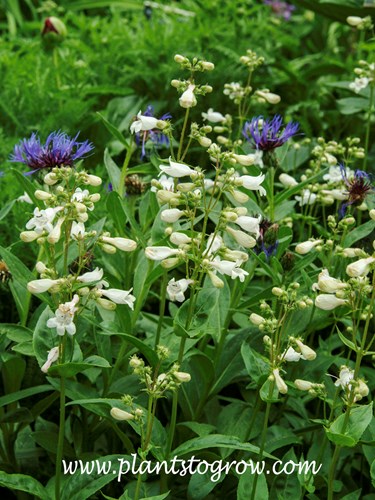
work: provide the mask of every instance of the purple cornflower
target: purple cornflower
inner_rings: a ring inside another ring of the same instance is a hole
[[[275,0],[264,0],[264,4],[268,5],[272,8],[273,13],[280,17],[282,17],[287,21],[291,19],[292,13],[295,9],[295,6],[283,1]]]
[[[264,251],[267,260],[268,262],[271,256],[276,254],[279,245],[279,241],[277,238],[279,228],[278,224],[272,222],[264,218],[259,225],[259,235],[257,239],[257,245],[254,249],[255,253],[259,254]]]
[[[348,201],[342,203],[339,210],[339,216],[341,220],[345,216],[348,206],[352,205],[357,206],[361,204],[369,193],[375,189],[372,184],[371,175],[365,172],[360,170],[356,170],[353,177],[350,179],[348,179],[345,167],[341,163],[340,167],[343,180],[347,187]]]
[[[82,158],[93,149],[93,145],[87,141],[81,142],[77,142],[78,134],[73,138],[62,132],[59,131],[50,133],[46,140],[45,144],[41,144],[40,139],[36,133],[33,133],[30,138],[21,140],[19,144],[15,146],[13,154],[9,157],[11,162],[20,162],[25,164],[33,171],[26,173],[29,175],[37,171],[42,169],[66,166],[73,166],[74,161]]]
[[[142,130],[135,133],[135,141],[138,146],[142,144],[141,155],[141,159],[144,159],[146,156],[146,152],[145,143],[149,140],[157,147],[169,147],[169,138],[159,130],[156,128],[148,130]],[[152,105],[148,105],[146,110],[142,116],[154,118],[154,109]],[[167,113],[158,118],[161,120],[166,120],[172,118],[171,114]]]
[[[243,136],[250,142],[252,142],[255,148],[262,151],[267,152],[271,151],[281,146],[298,132],[299,126],[298,122],[290,122],[281,130],[284,121],[280,115],[275,115],[272,120],[268,119],[264,120],[262,116],[255,117],[250,122],[246,122],[243,129]]]

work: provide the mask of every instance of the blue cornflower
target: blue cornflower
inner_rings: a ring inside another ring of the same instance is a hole
[[[345,167],[341,163],[340,168],[343,180],[347,187],[348,201],[342,203],[339,210],[339,216],[341,220],[345,216],[348,206],[352,205],[357,206],[361,204],[369,193],[374,190],[372,183],[371,175],[365,172],[360,170],[356,170],[353,177],[350,179],[348,179]]]
[[[292,13],[295,9],[295,6],[286,2],[277,0],[264,0],[265,4],[270,6],[272,10],[277,16],[282,17],[287,21],[291,19]]]
[[[135,136],[135,140],[137,145],[142,145],[141,154],[141,159],[144,159],[146,156],[146,150],[145,145],[148,139],[157,147],[169,147],[169,138],[160,130],[156,128],[156,122],[159,120],[166,120],[172,118],[171,114],[167,113],[163,115],[158,119],[155,119],[155,125],[151,128],[153,122],[143,124],[143,121],[145,122],[148,120],[142,120],[143,117],[147,117],[154,118],[154,109],[152,105],[148,105],[146,111],[142,114],[137,115],[138,121],[140,121],[140,125],[138,127],[133,126],[134,131],[136,131]],[[135,130],[138,128],[138,131]]]
[[[281,146],[288,140],[297,133],[300,125],[296,122],[289,122],[282,131],[281,128],[283,125],[283,120],[280,115],[276,115],[270,120],[268,119],[264,120],[262,116],[255,117],[250,122],[246,122],[243,129],[243,136],[250,142],[252,142],[255,148],[266,152],[274,150],[276,148]]]
[[[41,143],[40,139],[36,133],[33,133],[30,138],[21,140],[19,144],[15,146],[13,154],[9,157],[11,162],[20,162],[26,164],[33,171],[26,173],[28,175],[42,169],[66,166],[73,166],[74,161],[82,158],[93,149],[93,145],[87,141],[77,142],[78,134],[73,138],[62,132],[59,131],[50,133],[44,145]]]

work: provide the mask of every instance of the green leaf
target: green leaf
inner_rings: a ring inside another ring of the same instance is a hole
[[[63,376],[69,378],[90,368],[96,367],[105,368],[110,368],[111,366],[106,359],[96,355],[94,355],[79,363],[75,363],[73,362],[54,365],[50,367],[48,371],[48,375],[56,375]]]
[[[268,376],[270,372],[270,366],[268,360],[255,351],[245,342],[241,345],[241,353],[247,372],[251,379],[258,383],[262,379]]]
[[[86,463],[80,460],[72,462],[73,467],[76,467],[76,471],[65,479],[62,491],[61,500],[86,500],[93,497],[92,496],[98,491],[113,480],[117,479],[121,464],[125,468],[126,461],[132,464],[132,457],[128,455],[108,455]],[[88,467],[82,473],[84,466]]]
[[[350,97],[346,98],[343,98],[336,101],[340,112],[345,115],[349,115],[357,113],[362,111],[366,111],[369,107],[369,100],[361,97]]]
[[[120,169],[113,160],[110,155],[107,148],[106,147],[104,154],[104,163],[114,191],[118,192],[121,174],[121,170]]]
[[[120,130],[107,120],[101,113],[97,112],[96,114],[98,115],[106,127],[113,136],[128,149],[129,146],[128,142],[123,135]],[[107,152],[107,148],[105,151],[105,156]]]
[[[45,392],[55,390],[49,385],[40,385],[26,389],[25,389],[0,397],[0,408],[4,406],[28,397]]]
[[[33,331],[21,325],[13,324],[2,323],[0,326],[0,335],[6,335],[9,340],[16,342],[22,342],[32,340],[33,335]]]
[[[17,184],[20,185],[22,190],[28,194],[30,198],[33,202],[33,204],[40,208],[45,208],[41,200],[38,200],[35,196],[35,187],[28,177],[18,170],[14,169],[11,169],[12,174],[16,177]]]
[[[16,200],[13,200],[11,201],[5,205],[3,207],[0,211],[0,221],[6,217],[12,208]]]
[[[15,301],[20,317],[22,323],[26,323],[28,311],[28,306],[30,298],[30,294],[27,289],[27,284],[35,278],[31,271],[14,255],[8,250],[0,246],[0,255],[5,262],[12,275],[13,286],[11,288],[13,297]],[[39,296],[43,299],[43,293]]]
[[[154,367],[158,363],[159,359],[155,351],[141,340],[134,336],[126,333],[120,332],[113,332],[106,330],[101,332],[102,335],[118,335],[135,347],[144,355],[149,363]]]
[[[356,407],[351,410],[348,422],[345,429],[343,430],[344,423],[347,419],[345,414],[340,415],[332,424],[329,428],[325,428],[326,434],[329,440],[340,446],[352,447],[356,445],[373,418],[373,402],[369,404]]]
[[[248,500],[252,491],[253,491],[255,477],[258,477],[254,499],[268,500],[269,494],[266,479],[264,474],[257,475],[253,473],[250,469],[247,469],[245,473],[241,475],[238,485],[237,492],[237,500]]]
[[[212,434],[207,436],[194,438],[189,440],[182,444],[173,451],[173,456],[182,456],[186,454],[206,449],[207,448],[227,448],[251,452],[259,455],[259,448],[249,443],[242,443],[240,439],[234,436],[229,436],[218,434]],[[270,454],[265,453],[266,458],[273,458]]]
[[[262,400],[263,401],[267,403],[268,402],[272,403],[280,401],[279,394],[279,392],[275,383],[267,378],[267,379],[263,384],[260,390],[260,396]],[[271,388],[273,389],[271,394],[270,392]]]
[[[298,479],[298,475],[295,473],[293,474],[286,474],[276,475],[273,481],[270,493],[270,498],[285,499],[302,499],[302,489]],[[281,459],[283,465],[289,462],[296,464],[300,463],[299,462],[292,447]]]
[[[375,230],[375,220],[370,220],[365,223],[349,232],[345,238],[343,243],[343,247],[350,247],[356,242],[365,238]]]
[[[7,412],[0,418],[0,422],[3,423],[18,423],[20,422],[25,423],[29,423],[31,422],[35,419],[29,409],[24,407],[21,407]]]
[[[343,343],[343,344],[347,346],[352,350],[356,352],[357,352],[357,346],[351,341],[344,336],[340,331],[337,325],[336,326],[336,327],[339,337]]]
[[[43,500],[50,500],[50,498],[42,484],[31,476],[20,474],[7,474],[6,472],[0,471],[0,485],[7,488],[14,490],[23,491]]]

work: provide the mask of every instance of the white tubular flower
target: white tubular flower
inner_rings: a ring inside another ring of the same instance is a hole
[[[103,236],[99,239],[105,243],[106,243],[113,246],[122,251],[128,252],[133,251],[137,248],[137,243],[133,240],[121,237],[111,237]]]
[[[238,178],[238,179],[246,189],[252,190],[259,191],[260,196],[265,196],[266,192],[265,188],[261,186],[265,178],[265,174],[261,174],[261,175],[252,177],[254,176],[245,175]]]
[[[313,388],[315,384],[309,381],[304,380],[300,379],[296,379],[294,382],[295,385],[297,389],[304,391],[308,391],[312,389]]]
[[[217,234],[211,233],[208,238],[207,241],[206,245],[206,249],[203,254],[203,256],[209,256],[215,253],[221,248],[225,245],[221,236]]]
[[[46,361],[41,368],[41,370],[43,373],[47,373],[52,364],[53,363],[58,360],[59,354],[59,348],[58,346],[53,348],[48,352],[47,360]]]
[[[371,80],[369,78],[365,77],[360,77],[362,78],[355,78],[354,82],[352,82],[349,84],[349,88],[358,94],[362,89],[366,88]]]
[[[190,84],[187,89],[183,93],[179,99],[179,103],[181,107],[186,108],[190,108],[196,106],[197,102],[197,100],[194,93],[195,86],[196,85]]]
[[[298,182],[291,176],[285,173],[281,173],[279,177],[279,181],[282,183],[284,187],[290,188],[298,185]]]
[[[341,252],[344,257],[351,258],[358,257],[362,255],[363,255],[364,251],[360,248],[352,247],[354,248],[346,248],[341,251],[343,252]]]
[[[149,116],[142,115],[142,114],[141,110],[137,115],[136,120],[133,121],[130,127],[130,131],[132,134],[137,133],[141,131],[148,131],[157,128],[157,124],[159,120],[157,118]]]
[[[193,283],[193,280],[183,279],[176,281],[173,277],[169,282],[167,286],[167,293],[169,300],[173,301],[182,302],[186,299],[184,294],[188,288],[189,284]]]
[[[134,415],[126,411],[120,409],[116,407],[115,407],[110,410],[110,412],[111,416],[116,420],[121,421],[125,421],[134,419]]]
[[[219,273],[224,274],[229,276],[233,279],[239,278],[240,282],[244,282],[245,278],[248,274],[248,272],[244,270],[239,267],[241,263],[241,261],[233,262],[226,260],[215,260],[210,262],[210,266],[217,270]]]
[[[33,204],[33,202],[30,197],[25,191],[24,194],[18,197],[16,201],[25,202],[29,204]]]
[[[354,370],[353,370],[346,366],[342,366],[340,367],[339,378],[336,380],[335,385],[336,387],[340,387],[344,390],[350,384],[354,377]]]
[[[232,154],[232,156],[235,160],[238,163],[243,166],[250,166],[256,163],[256,155],[254,154],[242,155]]]
[[[78,309],[76,306],[79,301],[79,296],[74,294],[72,301],[60,304],[58,308],[55,312],[55,316],[47,321],[47,328],[56,328],[57,334],[62,336],[66,333],[73,336],[76,332],[76,326],[74,323],[74,317],[75,313]]]
[[[258,96],[262,98],[267,102],[271,104],[277,104],[281,101],[281,97],[279,95],[266,91],[257,90],[256,93]]]
[[[172,208],[174,209],[166,209],[162,211],[160,217],[163,222],[169,223],[173,223],[180,219],[185,213],[184,211],[176,208]]]
[[[180,163],[175,162],[170,159],[172,158],[169,158],[169,165],[159,165],[160,171],[172,177],[182,177],[190,175],[197,173],[187,165]]]
[[[296,339],[295,341],[297,345],[301,352],[304,359],[310,361],[315,359],[316,357],[316,352],[312,349],[304,344],[300,340]]]
[[[236,230],[231,228],[228,226],[227,228],[226,226],[226,230],[236,241],[236,242],[245,248],[251,248],[255,247],[256,243],[256,239],[251,236],[240,230]]]
[[[113,302],[117,304],[123,304],[128,305],[133,311],[134,307],[134,303],[136,299],[133,295],[131,295],[132,288],[128,291],[127,291],[116,289],[100,290],[100,294],[103,295]]]
[[[348,193],[340,189],[333,189],[331,190],[323,190],[320,192],[324,195],[332,197],[333,199],[341,201],[349,199],[348,198]]]
[[[312,288],[314,291],[319,290],[323,292],[330,293],[335,293],[339,290],[347,287],[346,283],[345,283],[338,279],[330,277],[329,273],[327,269],[323,269],[321,273],[319,274],[318,278],[318,282],[313,284]]]
[[[53,228],[52,230],[47,237],[47,239],[48,243],[52,244],[56,244],[60,239],[61,235],[61,227],[65,220],[65,218],[61,217]]]
[[[224,287],[224,283],[214,272],[210,271],[208,271],[208,275],[214,287],[219,289]]]
[[[43,293],[47,291],[54,286],[58,285],[60,281],[59,280],[55,280],[49,279],[45,278],[47,279],[42,279],[30,281],[27,285],[27,288],[30,293],[36,294]]]
[[[342,305],[346,305],[348,302],[347,300],[338,298],[334,295],[330,294],[322,294],[317,297],[316,296],[315,303],[316,307],[323,310],[332,310]]]
[[[77,278],[77,281],[84,283],[91,283],[96,282],[102,280],[103,276],[103,269],[99,269],[97,266],[94,271],[88,272],[85,273]]]
[[[177,232],[173,232],[170,236],[170,240],[173,244],[178,245],[185,245],[191,243],[192,239],[188,236],[186,234]]]
[[[272,372],[278,390],[281,394],[285,394],[288,392],[288,388],[286,384],[280,375],[279,370],[278,368],[275,368]]]
[[[314,192],[313,194],[309,189],[303,189],[301,195],[302,196],[295,196],[295,198],[299,203],[300,206],[308,205],[312,205],[316,200],[317,196]]]
[[[58,211],[62,210],[62,207],[55,208],[48,208],[44,210],[40,210],[39,208],[35,208],[33,213],[34,217],[28,221],[26,225],[26,229],[34,229],[34,231],[40,235],[45,231],[49,233],[52,231],[53,227],[52,223]]]
[[[301,255],[304,255],[308,253],[315,247],[322,243],[323,240],[309,240],[298,244],[295,249],[296,252]]]
[[[354,277],[366,276],[370,271],[373,266],[372,265],[375,261],[375,257],[370,257],[362,259],[361,259],[348,265],[346,268],[346,272],[349,276],[353,278]]]
[[[265,318],[255,313],[252,313],[249,318],[250,322],[255,325],[258,326],[265,322]]]
[[[190,381],[191,380],[191,376],[189,373],[183,372],[174,372],[173,374],[177,381],[181,383],[186,383]]]
[[[94,187],[101,185],[102,181],[103,180],[99,177],[94,175],[88,174],[86,174],[84,181],[83,180],[84,184],[93,186]]]
[[[76,188],[76,189],[71,198],[72,203],[73,201],[80,202],[80,203],[88,199],[90,195],[89,191],[87,190],[83,190],[80,188]]]
[[[255,234],[257,238],[259,235],[259,226],[261,218],[260,217],[256,218],[248,216],[242,215],[241,215],[233,222],[238,225],[244,230],[250,233],[251,233]]]
[[[34,241],[38,238],[40,237],[40,233],[38,233],[34,231],[24,231],[20,233],[20,239],[24,242],[30,242]]]
[[[158,180],[151,181],[158,185],[152,185],[151,190],[153,192],[157,192],[159,187],[160,188],[169,191],[173,191],[174,187],[174,181],[173,177],[169,177],[164,174],[160,175]]]
[[[158,261],[160,261],[173,256],[180,254],[180,250],[179,249],[175,249],[165,246],[152,246],[150,247],[146,247],[145,252],[146,257],[151,260]]]
[[[208,109],[207,113],[202,112],[202,115],[203,119],[209,121],[213,123],[221,123],[225,121],[226,120],[224,116],[219,112],[215,112],[211,107],[210,109]]]
[[[73,221],[71,229],[71,237],[75,239],[80,239],[84,237],[85,233],[85,226],[83,222],[79,222]]]
[[[300,352],[298,352],[291,346],[281,355],[282,359],[283,359],[288,362],[297,362],[301,359],[304,359],[304,357],[302,353]]]

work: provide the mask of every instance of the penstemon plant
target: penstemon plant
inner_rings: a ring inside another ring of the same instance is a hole
[[[28,165],[29,173],[16,175],[34,205],[20,240],[37,248],[37,256],[32,254],[34,274],[5,248],[0,253],[15,282],[12,291],[23,318],[23,336],[33,331],[27,355],[35,356],[54,396],[41,403],[35,426],[36,439],[42,442],[38,430],[52,434],[57,445],[44,448],[54,457],[54,479],[46,486],[29,475],[19,475],[11,443],[23,429],[3,428],[11,474],[0,477],[11,488],[59,500],[95,498],[105,486],[105,498],[129,499],[202,498],[282,498],[289,487],[296,498],[318,498],[314,492],[332,499],[335,492],[347,493],[348,488],[337,480],[348,449],[364,445],[373,437],[368,360],[373,354],[374,274],[373,231],[375,226],[373,181],[365,170],[370,138],[347,137],[345,141],[305,138],[299,123],[276,114],[267,117],[263,108],[280,104],[281,97],[262,85],[253,92],[264,59],[249,49],[239,62],[247,71],[247,83],[226,83],[223,90],[232,113],[206,106],[198,115],[199,106],[210,99],[213,87],[201,81],[215,69],[211,62],[178,54],[173,58],[187,77],[170,81],[183,111],[181,119],[144,107],[130,121],[126,136],[101,114],[102,122],[124,148],[121,168],[106,150],[104,160],[110,184],[108,190],[101,188],[102,179],[80,167],[94,146],[54,131],[43,144],[36,133],[16,146],[11,160]],[[269,471],[252,472],[253,461],[273,466],[279,462],[297,464],[305,460],[320,465],[318,472],[308,469],[288,481]],[[106,467],[86,476],[66,463],[74,459]],[[58,396],[59,427],[48,425],[40,414],[52,410]],[[171,472],[177,461],[184,464],[190,460],[202,462],[194,469]],[[308,150],[309,163],[301,175],[297,159]],[[44,302],[39,307],[30,294]],[[20,298],[27,298],[22,309]]]

